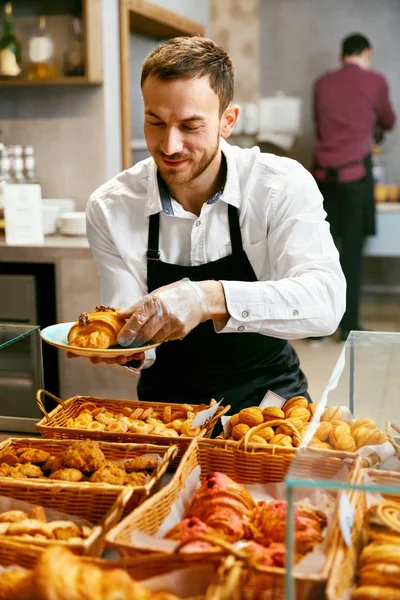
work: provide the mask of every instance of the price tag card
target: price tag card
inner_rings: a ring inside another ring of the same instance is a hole
[[[209,420],[211,420],[217,411],[222,400],[215,404],[210,408],[204,410],[197,413],[193,421],[191,429],[205,425]]]
[[[44,243],[41,194],[41,186],[38,184],[9,184],[4,187],[5,233],[6,244],[11,245],[40,245]]]
[[[339,524],[342,535],[345,542],[348,547],[352,547],[352,538],[351,534],[354,520],[354,515],[355,511],[353,506],[350,501],[346,492],[342,491],[340,495],[339,506]]]

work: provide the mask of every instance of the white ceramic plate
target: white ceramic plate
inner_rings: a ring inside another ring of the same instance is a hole
[[[70,346],[68,340],[68,334],[72,326],[75,322],[57,324],[47,327],[40,332],[41,338],[47,343],[63,350],[71,352],[79,356],[89,357],[112,358],[123,356],[130,356],[158,346],[161,344],[156,343],[133,347],[113,346],[107,349],[86,348],[82,348],[74,346]]]

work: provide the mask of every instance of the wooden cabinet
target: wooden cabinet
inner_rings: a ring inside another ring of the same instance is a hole
[[[48,4],[43,0],[36,0],[29,3],[29,9],[22,12],[23,16],[37,16],[43,9],[43,14],[47,15],[47,9],[51,17],[67,13],[70,7],[73,14],[79,14],[82,20],[85,61],[85,74],[81,76],[73,76],[69,77],[61,75],[55,79],[37,80],[32,81],[23,76],[12,80],[0,80],[0,87],[5,86],[43,86],[66,85],[98,85],[103,83],[102,64],[102,24],[101,20],[102,0],[64,0],[56,3]],[[16,27],[18,34],[19,3],[13,1]]]
[[[121,83],[121,118],[122,140],[122,160],[123,168],[127,169],[132,165],[131,132],[132,117],[131,112],[131,84],[130,77],[131,69],[130,65],[132,58],[130,48],[130,38],[132,33],[136,32],[149,37],[150,39],[163,41],[176,36],[204,35],[204,26],[200,23],[188,19],[169,10],[160,7],[146,0],[119,0],[120,14],[120,61]]]

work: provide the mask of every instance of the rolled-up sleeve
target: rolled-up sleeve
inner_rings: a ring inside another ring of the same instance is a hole
[[[273,280],[252,282],[222,281],[230,319],[220,333],[240,332],[254,332],[278,338],[291,339],[332,334],[338,326],[345,309],[346,282],[339,261],[339,256],[331,235],[323,206],[323,199],[311,174],[296,161],[288,161],[287,171],[281,175],[280,181],[271,192],[272,209],[266,218],[266,229],[267,243],[266,248],[267,256],[262,258],[270,262],[270,272],[274,274]]]

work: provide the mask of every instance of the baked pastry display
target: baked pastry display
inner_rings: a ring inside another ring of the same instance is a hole
[[[219,536],[228,541],[233,542],[243,538],[245,534],[251,512],[255,504],[253,499],[244,487],[222,473],[216,472],[208,474],[201,486],[197,491],[186,513],[185,517],[196,517]]]
[[[168,437],[194,437],[200,434],[201,427],[193,427],[193,422],[197,413],[215,405],[216,401],[213,398],[208,406],[204,404],[195,406],[184,404],[180,406],[166,406],[159,411],[152,407],[144,408],[131,408],[127,406],[116,409],[111,409],[89,401],[82,404],[77,415],[68,419],[65,427],[76,429],[82,429],[90,431],[103,431],[113,433],[125,433],[158,435]]]
[[[195,536],[206,536],[206,539],[194,539],[192,545],[200,550],[210,549],[210,540],[233,543],[240,541],[248,544],[242,549],[252,560],[265,566],[284,566],[285,558],[285,549],[284,545],[287,507],[286,502],[281,500],[255,502],[245,487],[220,472],[209,473],[196,492],[189,506],[185,512],[183,520],[172,528],[164,537],[184,542]],[[322,511],[305,506],[296,504],[295,508],[296,542],[296,559],[298,560],[323,540],[323,531],[327,525],[327,517]]]
[[[282,409],[275,406],[266,407],[262,409],[257,406],[245,408],[231,417],[229,422],[230,434],[228,439],[239,441],[246,436],[247,440],[255,443],[291,447],[298,447],[307,428],[309,422],[313,414],[315,405],[308,403],[307,399],[301,396],[296,396],[287,401]]]
[[[382,444],[387,441],[386,435],[378,429],[375,422],[371,419],[361,419],[348,423],[343,420],[343,410],[339,407],[327,407],[324,411],[321,417],[321,422],[314,434],[310,442],[309,446],[314,448],[333,449],[348,452],[356,452],[360,447]]]
[[[285,539],[287,505],[285,501],[279,500],[269,502],[259,501],[250,518],[249,526],[253,539],[264,546],[269,546],[273,543],[283,543]],[[294,510],[296,554],[300,557],[312,550],[315,545],[321,542],[323,538],[322,533],[323,529],[327,526],[327,519],[325,514],[321,511],[300,505],[296,505]]]
[[[368,508],[364,518],[365,529],[369,542],[361,552],[359,560],[358,582],[359,586],[351,596],[352,600],[367,600],[371,599],[400,600],[400,504],[389,500],[384,500]]]
[[[36,448],[21,448],[15,451],[9,451],[0,457],[0,477],[7,477],[15,479],[30,479],[45,478],[50,480],[76,483],[86,481],[96,483],[106,483],[112,485],[143,486],[149,475],[157,469],[158,463],[156,458],[149,456],[138,456],[125,461],[107,461],[98,442],[89,439],[81,441],[72,442],[67,448],[58,455],[54,455]],[[33,462],[25,462],[28,456]]]
[[[96,307],[94,312],[89,313],[85,312],[80,315],[78,320],[71,328],[68,334],[68,341],[70,346],[73,346],[86,348],[105,349],[117,344],[118,335],[125,323],[124,319],[118,317],[118,309],[101,305]]]
[[[66,548],[59,546],[52,546],[41,554],[33,570],[29,571],[21,571],[13,570],[0,573],[0,600],[135,600],[179,600],[172,594],[149,590],[129,576],[128,572],[120,568],[105,568],[101,566],[85,562]]]
[[[17,510],[11,510],[0,513],[0,538],[19,539],[30,541],[69,542],[67,543],[79,542],[91,535],[92,528],[86,525],[79,525],[69,520],[59,520],[47,521],[45,508],[38,506],[29,511]]]

